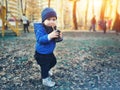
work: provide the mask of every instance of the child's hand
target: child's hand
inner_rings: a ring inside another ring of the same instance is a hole
[[[59,36],[59,33],[54,30],[55,31],[53,31],[47,36],[51,39],[60,37]]]

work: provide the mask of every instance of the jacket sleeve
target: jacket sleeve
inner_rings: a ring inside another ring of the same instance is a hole
[[[47,35],[44,29],[39,23],[35,23],[34,26],[34,31],[36,36],[36,40],[38,43],[45,44],[49,43],[50,41],[48,38],[48,33]]]

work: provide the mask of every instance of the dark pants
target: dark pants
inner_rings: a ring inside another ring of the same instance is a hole
[[[95,30],[96,32],[95,28],[95,24],[93,24],[91,25],[89,30],[91,31],[92,28],[94,32]]]
[[[23,24],[24,30],[25,34],[27,30],[28,34],[29,33],[28,24]]]
[[[48,77],[50,75],[48,73],[51,68],[55,66],[57,62],[56,63],[56,59],[53,53],[51,54],[40,54],[37,52],[36,51],[34,56],[38,64],[40,65],[41,69],[41,75],[43,79]]]

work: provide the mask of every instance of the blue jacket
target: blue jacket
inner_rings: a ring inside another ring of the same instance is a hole
[[[34,30],[36,38],[36,42],[35,49],[38,53],[43,54],[49,54],[53,53],[54,49],[56,45],[56,42],[53,40],[49,40],[48,38],[48,34],[45,29],[44,25],[41,23],[34,23]]]

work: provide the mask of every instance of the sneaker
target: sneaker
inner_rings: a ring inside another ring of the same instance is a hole
[[[49,73],[49,76],[53,76],[53,73],[51,69],[48,73]]]
[[[51,87],[55,86],[55,82],[52,81],[50,77],[46,77],[48,78],[42,79],[42,84],[46,86]]]

